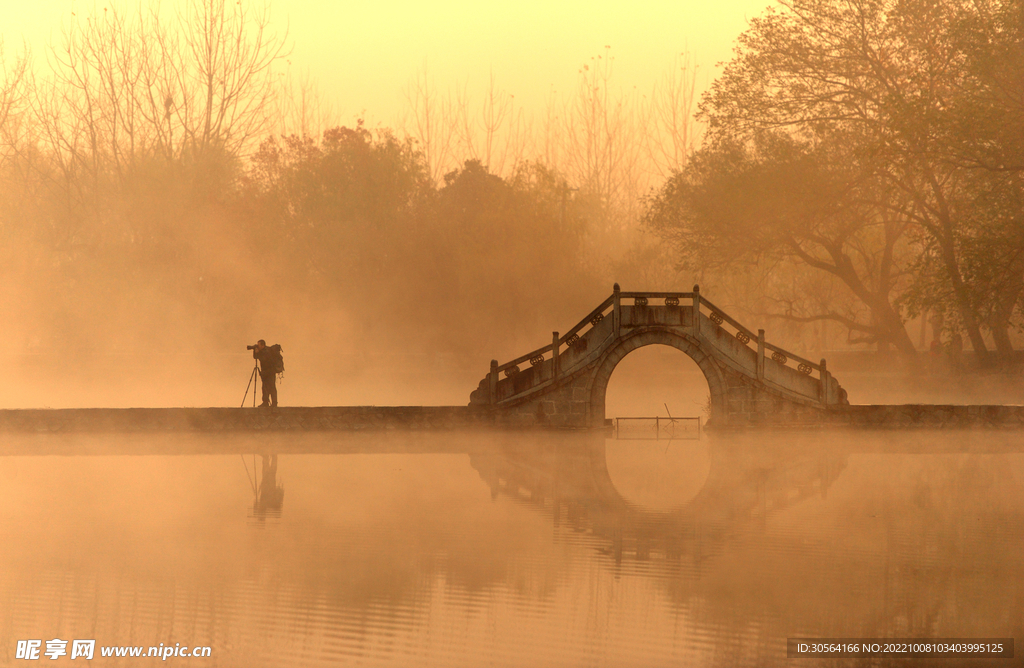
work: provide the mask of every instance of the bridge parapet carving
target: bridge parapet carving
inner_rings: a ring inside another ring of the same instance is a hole
[[[692,292],[622,292],[616,283],[612,294],[564,335],[553,332],[551,343],[503,364],[492,360],[490,371],[471,396],[470,406],[488,406],[497,411],[497,420],[506,424],[592,427],[604,424],[604,400],[607,383],[616,364],[629,352],[645,345],[659,344],[679,348],[697,363],[708,381],[711,397],[712,424],[719,426],[820,421],[823,412],[847,402],[845,392],[829,372],[824,359],[816,363],[766,341],[764,330],[751,331],[701,295],[697,285]]]

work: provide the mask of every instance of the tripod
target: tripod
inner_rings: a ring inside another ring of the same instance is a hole
[[[244,407],[248,394],[250,385],[252,387],[253,393],[253,407],[256,408],[256,381],[259,369],[258,361],[254,361],[254,368],[249,378],[249,382],[240,407]]]

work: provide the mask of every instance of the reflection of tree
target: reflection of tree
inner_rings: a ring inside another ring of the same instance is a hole
[[[878,627],[886,630],[890,636],[935,637],[940,630],[954,628],[963,636],[994,636],[993,624],[1011,622],[1010,626],[1019,629],[1022,606],[1021,564],[1014,548],[1024,536],[1019,513],[1009,509],[992,489],[1004,489],[1012,482],[1012,474],[997,462],[989,462],[972,455],[944,458],[940,466],[923,466],[905,479],[905,495],[886,495],[880,514],[885,518],[885,563],[884,598]],[[982,610],[1000,611],[994,614],[976,614]]]

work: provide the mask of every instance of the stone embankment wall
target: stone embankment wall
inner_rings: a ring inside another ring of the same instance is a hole
[[[490,426],[493,420],[490,413],[463,406],[420,406],[398,407],[356,406],[343,407],[218,408],[38,409],[0,410],[0,432],[97,432],[235,432],[284,431],[441,430]]]
[[[527,407],[520,413],[465,406],[389,407],[366,406],[348,407],[281,407],[271,410],[259,408],[142,408],[117,409],[22,409],[0,410],[0,433],[257,432],[436,430],[526,428],[553,429],[578,428],[579,411],[585,410],[584,389],[568,383],[555,394]],[[936,429],[979,428],[1024,429],[1024,406],[996,405],[849,405],[832,407],[825,411],[797,410],[750,414],[750,420],[741,424],[710,423],[709,428],[742,429],[800,427],[824,428],[833,426],[891,429],[931,428]]]
[[[828,416],[830,423],[860,427],[887,428],[989,428],[1024,429],[1024,405],[911,405],[853,405],[838,407],[829,411]]]
[[[908,404],[904,405],[855,405],[833,406],[824,411],[802,410],[786,410],[784,406],[779,412],[772,414],[753,412],[746,414],[747,422],[709,422],[708,429],[748,429],[786,427],[809,427],[813,428],[844,427],[884,429],[962,429],[969,428],[1024,429],[1024,405],[954,405]]]

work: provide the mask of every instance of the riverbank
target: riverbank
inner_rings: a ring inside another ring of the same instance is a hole
[[[0,433],[248,432],[369,431],[444,431],[501,427],[499,417],[488,409],[463,406],[331,406],[327,407],[231,408],[87,408],[65,409],[0,409]],[[965,429],[969,428],[1024,429],[1024,405],[968,405],[896,404],[837,406],[814,416],[803,415],[792,427],[854,427],[888,429]],[[788,426],[773,424],[772,429]],[[758,428],[749,424],[745,429]]]

